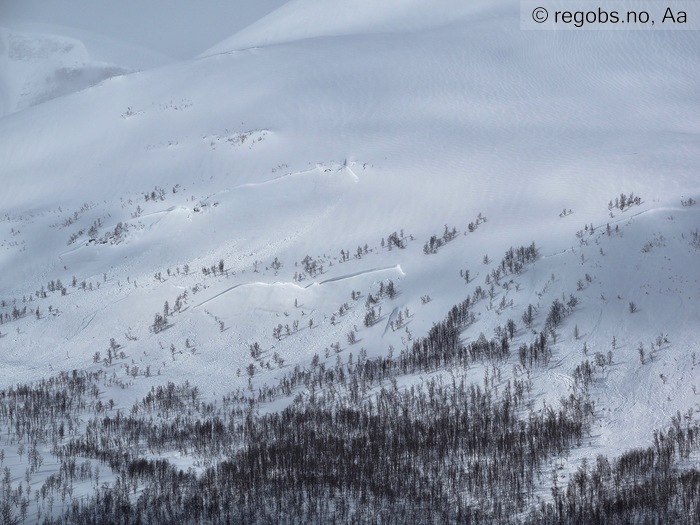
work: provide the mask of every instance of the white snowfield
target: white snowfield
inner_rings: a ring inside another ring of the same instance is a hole
[[[99,84],[39,103],[51,91],[34,89],[43,79],[80,63],[80,79],[93,74],[81,42],[65,39],[27,40],[23,61],[8,59],[8,38],[16,50],[21,34],[4,31],[0,80],[0,216],[0,314],[27,307],[27,316],[0,324],[0,387],[38,380],[63,370],[108,368],[131,387],[107,387],[104,397],[127,409],[157,384],[190,382],[212,400],[248,384],[249,345],[258,342],[270,364],[276,351],[285,366],[256,366],[252,385],[272,384],[297,364],[307,366],[314,355],[333,365],[338,341],[342,360],[364,348],[370,358],[402,350],[481,286],[509,247],[536,244],[540,258],[476,305],[477,321],[462,333],[468,343],[513,319],[518,327],[512,349],[534,338],[520,318],[529,303],[539,308],[532,327],[540,331],[552,301],[575,295],[580,301],[559,328],[551,366],[531,371],[539,400],[553,406],[571,390],[573,369],[583,360],[612,351],[612,363],[597,374],[593,388],[597,416],[591,439],[576,457],[649,445],[653,429],[665,427],[676,412],[700,412],[700,347],[700,205],[683,205],[700,199],[700,35],[696,32],[520,32],[517,2],[295,0],[193,60],[106,79]],[[380,322],[364,327],[366,297],[391,278],[400,294],[383,299]],[[168,329],[153,333],[154,316],[181,297],[182,307],[167,317]],[[458,235],[432,255],[422,249],[432,235],[442,237],[446,227]],[[623,193],[641,198],[627,209],[608,208]],[[112,337],[126,356],[103,364]],[[303,269],[306,256],[323,269],[312,276]],[[59,278],[67,293],[48,292],[48,283]],[[477,383],[483,380],[483,366],[464,372]],[[394,231],[405,241],[404,249],[387,245]],[[504,370],[504,382],[518,361],[516,350]],[[60,51],[36,65],[46,46]],[[641,342],[647,355],[642,365],[638,349]],[[399,312],[406,323],[395,329]],[[459,273],[469,270],[469,284]]]
[[[173,60],[153,52],[84,31],[61,27],[13,22],[5,27],[6,21],[2,21],[0,29],[0,117],[8,114],[95,85],[108,78],[166,64]]]

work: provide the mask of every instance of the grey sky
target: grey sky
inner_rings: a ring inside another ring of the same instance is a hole
[[[112,38],[151,49],[177,59],[190,58],[199,54],[287,2],[287,0],[76,0],[0,0],[0,26],[5,19],[29,23],[53,24],[81,29],[108,36]]]

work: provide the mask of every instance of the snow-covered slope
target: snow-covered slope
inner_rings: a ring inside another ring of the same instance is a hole
[[[62,318],[54,328],[13,335],[11,347],[23,356],[27,344],[69,356],[63,368],[86,365],[97,339],[119,335],[128,326],[147,332],[149,319],[165,300],[202,280],[200,269],[223,260],[235,275],[213,289],[279,282],[287,302],[293,301],[296,267],[305,256],[332,257],[366,244],[375,248],[374,259],[331,268],[320,280],[385,268],[415,285],[403,296],[410,305],[429,292],[437,316],[462,296],[452,283],[458,268],[477,267],[484,253],[496,258],[510,246],[536,241],[544,253],[557,253],[577,244],[573,232],[591,222],[597,228],[609,221],[607,203],[621,192],[642,195],[645,210],[674,205],[698,192],[698,121],[696,34],[544,34],[509,30],[515,20],[463,15],[440,26],[393,34],[357,34],[298,41],[294,23],[290,23],[285,45],[223,54],[118,78],[0,120],[0,162],[3,167],[3,269],[0,281],[6,299],[28,296],[51,279],[101,281],[105,272],[112,285],[93,294],[60,299]],[[489,219],[482,232],[434,269],[432,259],[421,254],[424,241],[448,225],[463,232],[480,212]],[[274,321],[254,318],[211,342],[216,347],[244,344],[253,339],[269,339]],[[399,229],[415,237],[411,256],[381,252],[379,241]],[[179,339],[201,331],[207,315],[192,307]],[[197,274],[154,283],[153,274],[188,264]],[[119,244],[93,242],[121,222],[129,227]],[[254,260],[266,267],[277,256],[285,269],[265,277],[252,273]],[[348,329],[329,327],[313,339],[324,348]],[[273,16],[281,29],[286,11],[305,12],[306,2],[292,2]],[[412,20],[436,11],[414,2],[406,11]],[[353,20],[359,29],[370,14],[366,5]],[[388,344],[370,339],[366,344],[382,352]],[[321,17],[327,7],[318,1],[311,12]],[[240,325],[237,315],[221,313],[233,325]],[[561,220],[561,208],[573,209],[574,215]],[[163,198],[143,199],[157,187]],[[127,278],[137,280],[140,288],[126,287]],[[314,353],[301,344],[299,358]],[[106,320],[82,326],[95,315]],[[426,317],[422,332],[435,320]]]
[[[316,0],[292,0],[263,18],[207,51],[203,55],[215,54],[233,50],[272,45],[311,38],[384,33],[403,33],[447,26],[467,20],[473,23],[484,17],[491,18],[503,12],[506,1],[486,2],[482,0],[471,2],[455,2],[451,0],[437,0],[428,4],[415,0],[388,0],[379,4],[366,0],[340,0],[333,2],[324,2]]]
[[[88,33],[57,26],[23,26],[16,23],[9,27],[0,27],[0,116],[20,110],[94,85],[108,78],[141,69],[167,63],[168,59],[151,52]]]
[[[574,389],[574,369],[583,361],[604,358],[592,387],[596,419],[589,439],[571,460],[648,444],[652,431],[666,424],[676,411],[695,410],[696,351],[700,325],[700,249],[697,238],[700,192],[700,101],[697,97],[700,35],[690,32],[522,32],[514,3],[417,2],[335,2],[297,0],[192,61],[108,79],[97,85],[0,119],[0,297],[3,301],[1,386],[39,379],[60,370],[105,369],[130,387],[104,386],[120,408],[128,408],[158,383],[190,381],[210,400],[237,389],[276,383],[296,365],[308,366],[315,354],[328,366],[364,348],[369,358],[407,350],[458,302],[484,293],[473,308],[474,320],[461,334],[465,343],[494,335],[510,318],[517,324],[511,357],[497,366],[502,382],[524,374],[515,349],[543,331],[550,304],[579,298],[556,331],[549,366],[527,368],[537,406],[555,404]],[[508,247],[534,243],[540,256],[519,274],[497,273]],[[383,297],[377,323],[365,323],[368,297],[391,279],[399,290],[395,298]],[[443,370],[479,383],[496,365],[479,363],[466,370]],[[532,328],[520,320],[529,304],[537,309]],[[424,247],[433,235],[448,242],[429,253]],[[167,329],[153,323],[168,301]],[[258,342],[265,354],[251,359],[249,346]],[[425,377],[402,377],[402,385],[421,383]],[[639,197],[616,207],[622,193]],[[111,338],[125,356],[112,357]]]

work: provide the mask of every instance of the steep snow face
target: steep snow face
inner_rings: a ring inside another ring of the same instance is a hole
[[[167,63],[169,59],[103,37],[61,27],[39,26],[38,30],[18,30],[14,28],[0,27],[0,117],[5,115],[94,85],[108,78],[127,73],[145,67]],[[63,35],[78,34],[78,38]]]
[[[508,3],[502,0],[488,2],[481,0],[466,2],[451,0],[436,0],[428,3],[417,0],[389,0],[378,3],[370,0],[340,0],[333,2],[321,0],[292,0],[270,14],[204,53],[206,55],[226,52],[234,50],[271,45],[311,38],[378,33],[392,33],[407,32],[453,24],[468,18],[474,19],[488,13],[489,17],[503,10]]]

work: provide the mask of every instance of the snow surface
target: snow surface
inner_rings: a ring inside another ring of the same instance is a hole
[[[695,389],[700,383],[695,356],[700,328],[700,247],[691,242],[700,225],[700,206],[683,206],[680,200],[700,199],[699,35],[695,32],[522,32],[515,2],[368,2],[295,0],[194,60],[107,79],[86,89],[27,107],[16,88],[33,75],[47,75],[29,56],[42,56],[51,71],[88,61],[85,49],[70,39],[29,40],[23,64],[10,63],[7,41],[25,36],[3,31],[3,112],[24,108],[0,119],[0,299],[29,308],[30,316],[0,326],[1,387],[38,379],[60,370],[97,369],[92,355],[105,352],[113,336],[128,357],[109,368],[128,380],[124,364],[150,369],[151,377],[136,376],[129,389],[106,393],[126,409],[157,383],[190,381],[212,399],[247,384],[248,345],[258,341],[269,358],[275,351],[286,360],[284,369],[258,370],[253,384],[273,383],[288,367],[309,362],[314,354],[333,364],[335,353],[324,350],[339,341],[343,359],[365,347],[370,358],[408,345],[481,285],[509,247],[537,243],[541,257],[505,290],[479,304],[477,322],[462,334],[468,342],[513,318],[519,326],[514,345],[532,340],[519,318],[529,303],[540,307],[534,326],[540,329],[552,300],[575,293],[581,302],[559,331],[552,367],[532,373],[542,401],[553,405],[570,390],[572,369],[583,360],[613,349],[613,363],[595,380],[597,426],[587,447],[613,453],[650,443],[652,430],[666,425],[675,411],[700,410]],[[364,299],[389,278],[396,283],[401,294],[382,303],[382,323],[364,328]],[[166,331],[151,334],[152,318],[186,289],[189,297]],[[459,234],[436,254],[424,255],[423,246],[432,234],[442,235],[446,224]],[[623,192],[640,196],[643,202],[622,212],[607,205]],[[322,274],[295,280],[307,255],[323,264]],[[59,278],[68,290],[40,300],[34,292]],[[663,342],[643,366],[636,351],[640,342],[647,348],[661,335]],[[382,239],[403,230],[406,249],[382,247]],[[204,276],[201,270],[222,260],[227,275]],[[389,323],[408,307],[407,327],[394,331]],[[272,333],[277,324],[294,326],[299,329],[277,340]],[[121,221],[127,233],[100,243]],[[472,233],[466,227],[481,213],[487,219]],[[350,346],[345,335],[357,326],[357,344]],[[73,275],[94,290],[70,286]],[[484,371],[476,367],[468,373],[480,382]],[[458,271],[469,269],[472,282],[465,283]],[[163,199],[143,196],[162,187]],[[356,259],[356,249],[367,244],[369,252]],[[348,302],[349,312],[338,316],[339,306]],[[86,232],[99,219],[97,236]],[[513,306],[497,308],[503,298]]]
[[[108,78],[170,63],[172,59],[136,46],[122,43],[109,38],[87,32],[59,26],[20,23],[15,21],[0,28],[0,116],[95,85]]]
[[[488,2],[481,0],[470,2],[456,2],[452,0],[435,0],[428,5],[420,0],[388,0],[378,3],[367,0],[338,0],[334,2],[324,2],[317,0],[292,0],[233,36],[207,51],[204,55],[219,53],[242,48],[259,47],[312,38],[383,33],[402,33],[442,27],[467,20],[473,23],[483,15],[491,17],[503,9],[504,2]]]

